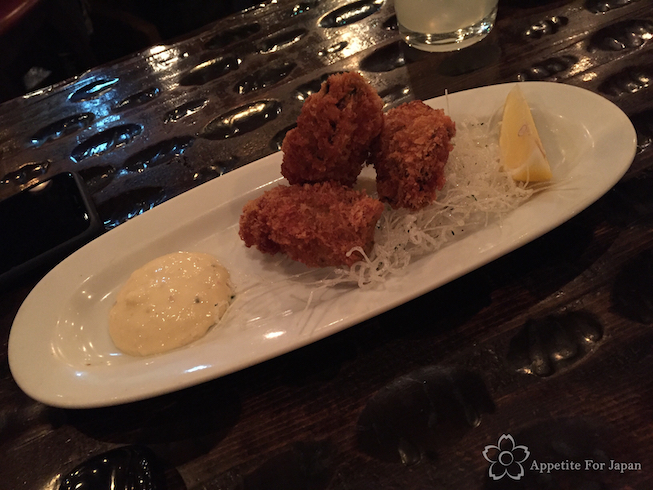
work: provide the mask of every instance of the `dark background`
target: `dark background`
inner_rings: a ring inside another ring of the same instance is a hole
[[[2,0],[0,7],[0,103],[7,100],[72,77],[87,69],[113,61],[152,45],[171,42],[189,35],[206,25],[232,13],[251,7],[256,2],[250,0]]]

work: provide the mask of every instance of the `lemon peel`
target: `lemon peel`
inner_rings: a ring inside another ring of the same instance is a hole
[[[524,182],[538,182],[550,180],[552,176],[551,168],[534,121],[530,108],[519,86],[515,85],[508,95],[505,102],[499,138],[500,162],[503,169],[511,175],[514,180]]]

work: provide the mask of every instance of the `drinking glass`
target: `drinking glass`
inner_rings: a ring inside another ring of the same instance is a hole
[[[428,51],[451,51],[461,49],[471,45],[483,39],[493,28],[496,17],[498,0],[395,0],[395,8],[399,30],[407,43],[416,48]]]

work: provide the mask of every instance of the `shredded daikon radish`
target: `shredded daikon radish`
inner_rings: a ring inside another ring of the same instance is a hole
[[[498,133],[487,128],[496,125],[471,121],[457,122],[457,134],[453,140],[454,146],[445,169],[446,184],[438,193],[436,202],[417,212],[402,209],[394,210],[387,206],[377,225],[375,244],[370,254],[366,255],[361,249],[353,249],[363,254],[364,260],[358,262],[348,269],[336,269],[336,278],[326,281],[332,283],[353,282],[362,287],[368,287],[383,281],[390,275],[399,273],[416,258],[435,251],[469,233],[487,226],[491,222],[500,220],[530,197],[534,191],[531,187],[516,182],[505,172],[500,169],[499,160]]]

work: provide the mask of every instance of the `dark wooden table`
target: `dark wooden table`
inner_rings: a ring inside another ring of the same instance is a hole
[[[575,85],[597,93],[618,105],[631,119],[637,131],[638,153],[624,179],[595,204],[538,240],[454,282],[380,316],[284,356],[180,392],[125,405],[85,410],[48,407],[27,397],[13,381],[6,357],[11,324],[21,303],[45,271],[26,277],[2,291],[0,299],[0,489],[56,490],[75,467],[99,469],[95,477],[112,466],[119,484],[129,465],[152,470],[152,482],[132,488],[203,489],[465,489],[498,488],[549,489],[649,489],[653,483],[653,129],[653,2],[647,0],[500,1],[498,25],[484,42],[458,53],[430,54],[408,49],[399,39],[391,1],[278,0],[225,19],[174,45],[156,47],[56,86],[0,105],[0,199],[62,171],[77,171],[84,179],[107,230],[193,187],[277,150],[284,134],[294,124],[304,98],[331,72],[358,69],[382,95],[387,107],[502,81],[543,80]],[[522,480],[491,480],[482,451],[506,433],[530,450]],[[197,130],[218,117],[226,119],[258,104],[258,111],[206,139]],[[628,464],[623,471],[609,470],[611,460]],[[562,464],[535,471],[532,462]],[[580,462],[580,469],[563,465]]]

